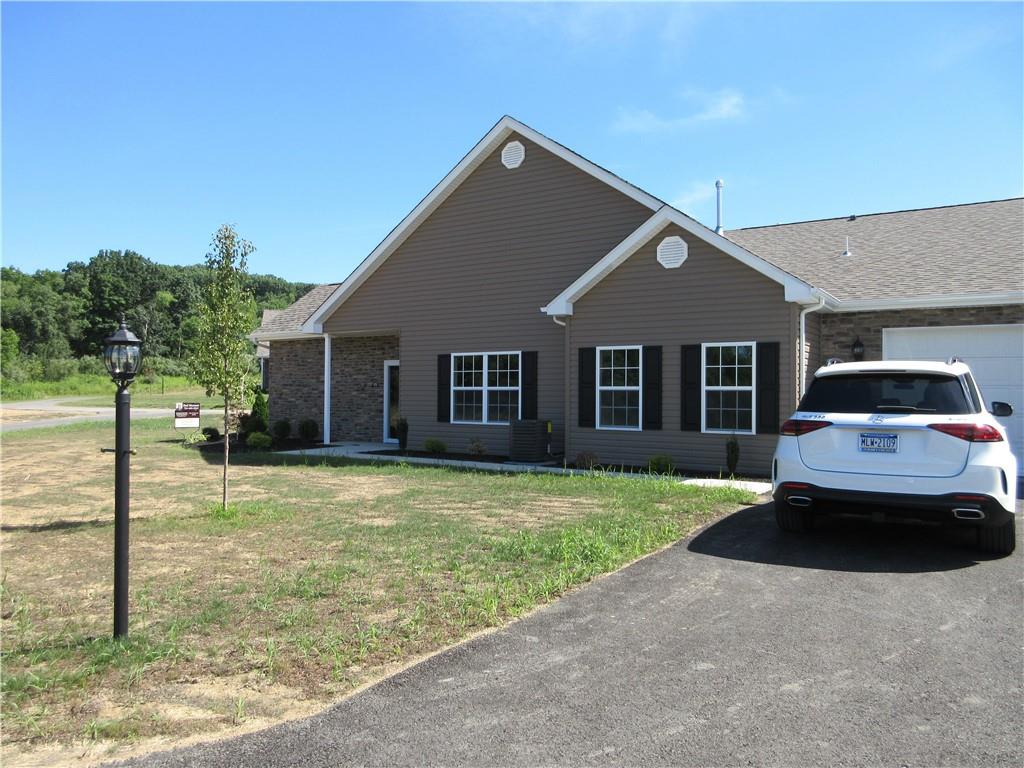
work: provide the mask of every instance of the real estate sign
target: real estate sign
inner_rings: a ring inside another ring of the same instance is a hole
[[[175,407],[174,424],[174,429],[198,429],[200,426],[200,403],[177,403]]]

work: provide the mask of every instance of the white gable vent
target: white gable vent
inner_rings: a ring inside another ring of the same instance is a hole
[[[525,157],[525,147],[518,141],[511,141],[504,146],[501,153],[501,160],[504,166],[509,169],[514,169],[519,167],[522,163]]]
[[[679,236],[671,236],[663,239],[657,247],[657,260],[665,269],[679,268],[686,259],[688,255],[688,247],[685,241]]]

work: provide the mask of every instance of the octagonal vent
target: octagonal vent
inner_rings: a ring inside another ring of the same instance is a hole
[[[525,157],[525,147],[518,141],[511,141],[504,146],[501,153],[501,160],[504,166],[509,169],[514,169],[519,167],[522,163]]]
[[[688,247],[685,241],[679,236],[671,236],[663,239],[657,247],[657,260],[665,269],[679,268],[686,259],[688,255]]]

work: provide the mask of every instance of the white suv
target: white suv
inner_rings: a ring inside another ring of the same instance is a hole
[[[1009,404],[994,402],[988,411],[968,366],[954,358],[947,363],[908,361],[836,363],[820,367],[794,415],[783,424],[772,467],[773,493],[777,523],[787,532],[810,529],[816,516],[834,509],[884,520],[907,518],[977,527],[979,545],[987,551],[1008,554],[1015,548],[1014,516],[1017,478],[1016,461],[1009,446],[1005,428],[995,419],[1013,414]]]

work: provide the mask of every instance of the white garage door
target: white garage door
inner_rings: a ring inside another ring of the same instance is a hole
[[[983,325],[916,328],[895,328],[883,330],[883,359],[945,360],[954,355],[965,361],[971,368],[988,407],[995,401],[1007,402],[1014,408],[1013,416],[999,420],[1006,426],[1020,471],[1024,474],[1024,325]]]

